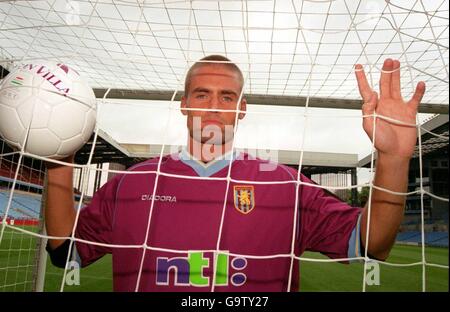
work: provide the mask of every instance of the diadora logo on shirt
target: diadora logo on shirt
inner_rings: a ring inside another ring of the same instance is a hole
[[[172,272],[174,285],[179,286],[209,287],[212,283],[212,276],[205,276],[204,270],[208,268],[212,270],[210,259],[206,256],[206,252],[190,252],[187,257],[173,257],[175,258],[159,257],[156,260],[156,285],[169,285],[169,280]],[[235,286],[240,286],[246,283],[247,276],[242,272],[247,266],[247,260],[239,257],[231,257],[225,254],[218,254],[216,261],[215,286],[228,286],[230,283]]]
[[[176,202],[176,196],[166,195],[155,195],[154,198],[155,201],[168,202]],[[153,194],[142,194],[141,196],[141,200],[144,201],[149,201],[153,200]]]

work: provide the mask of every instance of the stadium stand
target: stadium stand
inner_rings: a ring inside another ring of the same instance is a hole
[[[18,180],[38,185],[43,185],[43,175],[39,173],[39,171],[33,168],[26,166],[21,166],[19,171]],[[0,176],[7,178],[14,178],[15,171],[17,166],[9,160],[4,158],[0,164]]]
[[[448,232],[425,232],[425,244],[429,246],[442,247],[449,247]],[[421,232],[419,231],[411,231],[409,232],[404,232],[398,233],[397,238],[397,243],[411,244],[415,244],[420,245],[422,241]]]
[[[9,211],[7,221],[11,222],[13,219],[15,224],[32,225],[39,223],[39,217],[41,201],[41,197],[38,195],[25,194],[21,192],[16,191],[13,197],[11,207]],[[8,201],[9,197],[9,191],[0,190],[0,221],[5,214]]]

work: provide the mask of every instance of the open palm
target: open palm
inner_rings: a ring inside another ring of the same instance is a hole
[[[362,66],[358,63],[355,67],[355,72],[359,90],[364,102],[362,109],[363,115],[372,115],[375,111],[377,115],[381,115],[411,125],[405,125],[401,124],[381,118],[377,118],[375,125],[375,137],[373,136],[374,130],[374,122],[373,117],[367,117],[363,118],[363,127],[365,131],[374,144],[378,152],[394,156],[409,158],[412,156],[416,144],[417,132],[415,127],[416,119],[417,110],[425,91],[425,82],[419,82],[416,87],[415,93],[409,101],[405,101],[402,97],[401,93],[400,74],[400,62],[396,60],[386,59],[384,62],[380,79],[380,95],[374,92],[368,82]]]

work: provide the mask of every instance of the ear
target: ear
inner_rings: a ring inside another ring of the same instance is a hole
[[[181,107],[181,112],[185,117],[188,113],[188,111],[184,109],[187,108],[187,100],[186,96],[183,95],[181,98],[180,109]]]
[[[245,98],[242,98],[240,105],[240,110],[241,112],[239,114],[239,119],[243,119],[245,117],[246,113],[246,108],[247,102]]]

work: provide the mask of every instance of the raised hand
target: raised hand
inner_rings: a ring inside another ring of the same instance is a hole
[[[417,85],[414,94],[410,100],[406,101],[402,98],[401,92],[400,75],[400,61],[387,58],[384,62],[380,79],[380,94],[372,90],[368,82],[362,66],[358,63],[355,67],[355,72],[358,84],[359,91],[364,102],[362,106],[362,111],[364,115],[370,115],[374,113],[412,125],[416,124],[416,116],[419,105],[425,92],[425,83],[421,81]],[[390,121],[378,117],[376,121],[375,138],[375,147],[379,153],[383,153],[387,155],[408,158],[412,156],[416,144],[417,132],[414,126],[403,125]],[[374,141],[373,132],[374,122],[372,117],[365,117],[363,120],[363,128],[371,140]]]

